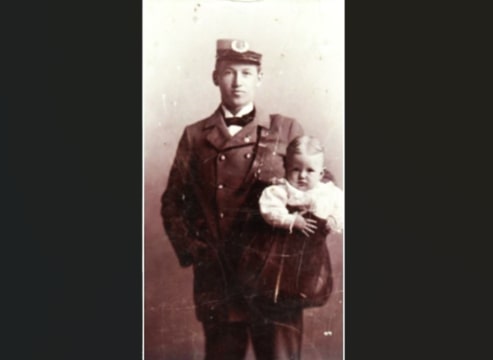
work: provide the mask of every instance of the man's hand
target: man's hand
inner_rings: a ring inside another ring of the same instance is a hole
[[[303,215],[297,214],[296,218],[294,222],[293,227],[301,231],[304,235],[309,236],[315,232],[317,228],[317,224],[316,226],[317,221],[314,219],[307,219],[302,216]]]

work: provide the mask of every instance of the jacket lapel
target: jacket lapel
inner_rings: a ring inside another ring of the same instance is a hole
[[[224,122],[219,107],[206,121],[205,128],[209,131],[205,139],[215,148],[220,151],[229,148],[243,146],[257,143],[259,130],[263,132],[263,134],[267,133],[270,126],[270,118],[268,114],[257,108],[254,120],[248,124],[234,136],[230,135]]]
[[[223,149],[226,143],[231,137],[223,120],[222,115],[219,108],[206,120],[205,127],[208,131],[206,136],[206,140],[215,148],[219,150]]]

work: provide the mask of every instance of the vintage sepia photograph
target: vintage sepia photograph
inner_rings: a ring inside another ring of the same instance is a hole
[[[344,354],[344,0],[180,0],[143,0],[143,212],[144,360],[204,359],[209,360],[264,359],[343,360]]]

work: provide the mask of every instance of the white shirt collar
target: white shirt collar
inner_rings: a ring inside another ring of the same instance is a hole
[[[243,107],[236,115],[234,115],[223,105],[221,105],[221,107],[224,113],[224,117],[227,118],[235,117],[240,117],[249,113],[254,109],[254,105],[253,102],[251,102]]]

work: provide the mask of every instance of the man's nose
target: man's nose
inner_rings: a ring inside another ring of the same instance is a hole
[[[241,75],[237,73],[235,73],[233,77],[233,86],[235,86],[235,87],[241,84]]]

